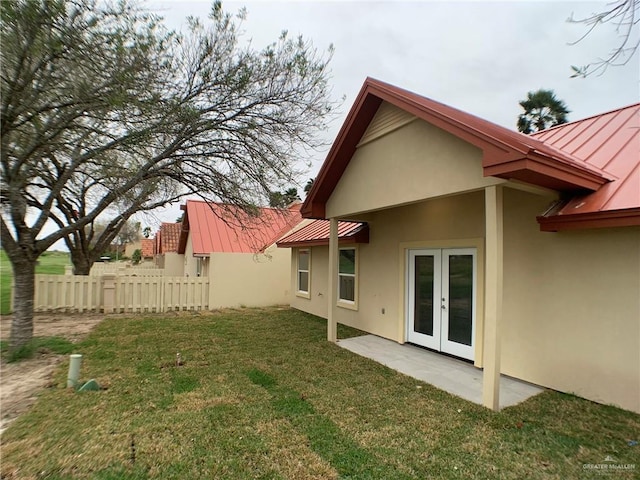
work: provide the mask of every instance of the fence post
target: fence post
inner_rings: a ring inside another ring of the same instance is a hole
[[[115,284],[116,274],[104,274],[102,278],[103,280],[103,295],[104,313],[113,313],[115,308]]]
[[[69,276],[73,274],[73,266],[71,265],[66,265],[65,268],[65,276]]]

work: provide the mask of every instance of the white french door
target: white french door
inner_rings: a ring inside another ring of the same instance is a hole
[[[472,248],[456,248],[454,249],[422,249],[408,250],[407,259],[407,341],[413,343],[474,361],[476,277],[476,250]]]

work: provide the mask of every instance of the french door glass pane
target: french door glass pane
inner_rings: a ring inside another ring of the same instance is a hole
[[[448,340],[465,345],[471,345],[472,338],[473,286],[473,255],[449,255],[449,329]]]
[[[414,322],[414,331],[423,334],[433,336],[434,319],[433,317],[434,303],[434,256],[415,256],[415,269]]]

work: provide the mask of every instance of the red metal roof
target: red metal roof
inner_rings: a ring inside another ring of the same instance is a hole
[[[375,115],[381,103],[385,101],[462,139],[483,150],[483,168],[485,176],[493,176],[510,179],[517,179],[533,184],[562,191],[596,190],[611,179],[606,173],[533,137],[516,132],[475,116],[427,98],[371,78],[367,77],[302,207],[302,215],[307,218],[324,218],[326,203],[356,150],[356,146]]]
[[[195,200],[187,200],[183,222],[185,227],[180,240],[179,254],[185,252],[188,232],[191,232],[193,255],[207,255],[214,252],[233,253],[256,253],[262,251],[295,226],[302,220],[300,213],[300,204],[293,205],[287,209],[259,208],[259,215],[255,217],[249,215],[237,207]]]
[[[295,247],[325,245],[329,245],[330,229],[330,220],[315,220],[304,227],[278,240],[277,247]],[[367,223],[340,221],[338,224],[338,233],[339,243],[369,243],[369,229]]]
[[[543,230],[554,230],[578,228],[586,228],[595,226],[640,225],[640,103],[574,122],[565,124],[536,133],[534,137],[553,147],[569,153],[589,165],[604,170],[614,177],[614,180],[604,185],[594,192],[586,194],[573,196],[570,200],[560,203],[545,215],[537,218]]]
[[[484,175],[517,180],[563,192],[577,201],[540,219],[542,230],[547,217],[557,219],[561,214],[566,219],[571,208],[585,209],[585,214],[598,215],[598,222],[581,223],[578,228],[597,226],[640,225],[640,203],[637,199],[640,194],[640,149],[638,145],[638,104],[625,108],[529,136],[505,128],[443,104],[374,79],[367,78],[338,135],[302,207],[302,215],[307,218],[324,218],[326,203],[356,150],[356,146],[375,115],[381,103],[385,101],[466,141],[482,150],[483,156],[482,162]]]

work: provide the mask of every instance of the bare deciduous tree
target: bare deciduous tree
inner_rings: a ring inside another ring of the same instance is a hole
[[[611,50],[608,55],[584,66],[571,66],[573,73],[572,77],[585,77],[597,73],[601,76],[609,66],[622,66],[627,64],[638,51],[640,44],[640,36],[637,31],[640,23],[640,0],[618,0],[607,4],[606,10],[581,18],[574,18],[573,12],[567,21],[571,23],[587,25],[587,31],[577,40],[569,45],[575,45],[592,33],[596,28],[608,23],[613,24],[620,40],[616,47]]]
[[[260,50],[242,39],[240,28],[246,12],[230,15],[215,1],[208,21],[191,18],[185,34],[167,33],[160,19],[124,1],[112,4],[96,0],[19,0],[3,4],[1,15],[1,145],[0,158],[2,198],[1,240],[13,267],[15,281],[14,312],[10,344],[12,351],[31,340],[33,329],[34,270],[38,256],[61,238],[86,256],[81,246],[110,241],[135,212],[151,209],[186,194],[196,194],[208,200],[219,201],[250,209],[268,202],[269,192],[283,188],[297,176],[296,164],[305,152],[324,144],[321,135],[334,105],[330,98],[328,63],[332,54],[319,52],[301,37],[291,39],[285,31],[275,42]],[[110,219],[99,240],[91,225]],[[43,227],[52,220],[59,228],[49,234]]]

